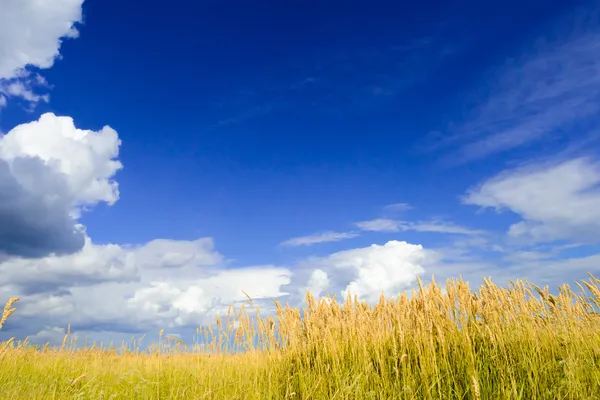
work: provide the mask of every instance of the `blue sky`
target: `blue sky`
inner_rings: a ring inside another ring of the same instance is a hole
[[[0,299],[20,294],[24,310],[8,330],[41,339],[58,337],[69,321],[81,332],[103,338],[152,330],[158,323],[184,333],[232,303],[239,303],[241,288],[268,304],[270,296],[300,302],[303,291],[359,294],[365,301],[413,287],[417,278],[464,276],[476,283],[490,275],[501,283],[521,277],[552,285],[583,278],[598,267],[597,242],[600,232],[598,121],[600,107],[600,31],[596,2],[574,1],[467,2],[451,5],[446,2],[308,2],[174,1],[170,3],[64,0],[59,3],[0,0],[0,132],[0,196],[5,205],[0,208],[0,239]],[[75,317],[73,311],[89,308],[90,313]]]

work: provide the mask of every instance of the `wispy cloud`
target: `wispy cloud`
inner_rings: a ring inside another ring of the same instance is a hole
[[[363,231],[387,232],[413,231],[466,235],[481,235],[486,233],[485,231],[472,229],[464,227],[448,222],[438,222],[434,221],[428,222],[412,222],[382,218],[358,222],[355,225]]]
[[[14,98],[23,100],[28,106],[27,108],[32,111],[38,104],[43,102],[48,103],[50,98],[48,93],[41,94],[40,91],[45,91],[51,88],[45,79],[41,75],[24,70],[21,70],[17,76],[11,79],[0,79],[0,94],[4,99],[9,98]]]
[[[274,104],[269,103],[265,103],[245,110],[230,117],[221,119],[215,124],[210,128],[213,129],[230,125],[238,124],[251,119],[261,116],[267,115],[272,112],[274,108],[276,108]]]
[[[468,162],[537,142],[559,138],[582,139],[588,134],[595,135],[588,131],[590,121],[600,113],[600,27],[596,17],[580,11],[570,17],[571,27],[560,26],[561,31],[569,33],[536,41],[537,45],[525,55],[508,60],[505,64],[490,72],[478,91],[471,94],[480,103],[474,107],[464,120],[441,137],[431,148],[451,150],[451,155],[445,159],[450,162]],[[573,135],[572,129],[576,129],[578,135]]]
[[[384,207],[384,212],[393,213],[398,213],[408,211],[412,209],[413,209],[413,207],[407,203],[393,203],[395,204],[390,204]]]
[[[486,233],[485,231],[472,229],[451,223],[425,222],[418,222],[416,223],[407,223],[402,226],[403,230],[412,230],[422,232],[444,233],[448,234],[469,235],[482,235]]]
[[[357,227],[364,231],[383,232],[398,232],[400,229],[400,225],[399,221],[394,220],[385,218],[372,219],[374,220],[363,221],[355,223]]]
[[[342,240],[354,238],[359,236],[359,234],[354,232],[341,232],[327,231],[311,235],[293,238],[285,241],[280,244],[280,246],[291,247],[304,246],[308,246],[320,243],[341,241]]]

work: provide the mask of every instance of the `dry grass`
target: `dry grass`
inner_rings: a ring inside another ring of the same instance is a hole
[[[138,350],[117,353],[115,349],[92,347],[77,349],[73,340],[65,340],[61,349],[37,348],[13,340],[0,344],[0,392],[5,399],[381,399],[600,399],[600,319],[593,309],[600,306],[600,281],[591,275],[576,294],[566,284],[555,297],[547,290],[519,280],[506,288],[496,287],[489,279],[474,293],[464,281],[449,280],[444,289],[434,283],[392,300],[382,298],[374,308],[350,298],[344,303],[317,301],[307,292],[305,310],[294,309],[277,303],[277,316],[261,319],[258,308],[254,318],[243,307],[225,322],[217,320],[217,333],[210,326],[201,330],[208,344],[202,353],[197,345],[189,346],[175,338],[162,337],[149,353]],[[14,298],[5,309],[1,323],[13,312]]]
[[[19,298],[10,298],[6,304],[3,310],[2,316],[0,319],[0,329],[3,329],[2,328],[9,316],[13,314],[14,313],[16,309],[11,307],[18,301],[19,301]]]

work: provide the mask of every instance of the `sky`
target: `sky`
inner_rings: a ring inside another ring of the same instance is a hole
[[[417,286],[417,279],[440,282],[461,276],[475,288],[487,277],[499,284],[522,278],[553,288],[600,273],[600,35],[599,4],[593,1],[413,2],[173,0],[168,4],[156,1],[76,0],[0,0],[0,303],[18,295],[18,309],[0,334],[0,338],[29,336],[32,342],[60,342],[69,323],[75,335],[105,342],[166,330],[187,340],[198,326],[213,323],[216,316],[247,301],[243,290],[267,313],[274,310],[272,299],[302,307],[307,289],[317,296],[351,294],[374,305],[382,292],[389,298]]]

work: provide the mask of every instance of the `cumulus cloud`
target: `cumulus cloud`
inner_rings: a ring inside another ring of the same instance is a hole
[[[204,268],[223,264],[223,258],[214,248],[214,244],[211,238],[203,238],[191,241],[158,239],[139,246],[126,246],[113,244],[99,245],[92,243],[91,239],[86,237],[84,247],[76,253],[62,256],[53,255],[36,259],[28,259],[21,257],[11,257],[0,264],[0,286],[11,285],[19,293],[27,295],[38,293],[50,293],[55,294],[62,291],[66,294],[75,287],[91,286],[99,283],[112,282],[124,283],[131,282],[138,283],[147,280],[194,279],[211,274],[213,270]]]
[[[313,270],[308,281],[308,285],[305,289],[305,291],[309,291],[316,298],[320,297],[324,290],[326,290],[331,284],[328,274],[323,270],[318,268]]]
[[[359,299],[372,303],[377,302],[382,292],[388,297],[396,295],[414,283],[419,275],[424,273],[424,264],[428,256],[422,246],[398,241],[390,241],[383,245],[372,245],[368,247],[337,252],[326,257],[310,259],[302,264],[302,268],[311,270],[307,288],[314,290],[318,293],[324,292],[339,293],[345,298],[349,292],[352,296],[356,295]]]
[[[85,287],[72,287],[66,295],[47,293],[24,297],[20,303],[19,310],[11,319],[12,323],[26,334],[31,334],[45,325],[64,326],[70,323],[75,331],[103,331],[141,333],[162,329],[186,329],[214,323],[216,316],[225,317],[231,304],[237,307],[248,301],[244,291],[252,298],[255,305],[260,304],[263,315],[273,312],[272,298],[280,298],[288,294],[280,288],[284,285],[289,284],[291,273],[288,269],[274,266],[259,266],[228,270],[221,270],[210,277],[185,279],[178,276],[153,280],[151,272],[141,271],[141,280],[137,282],[104,282]]]
[[[243,290],[261,307],[263,317],[275,311],[271,299],[285,299],[292,306],[302,305],[304,292],[309,289],[316,297],[336,293],[341,301],[347,294],[356,295],[362,300],[375,304],[382,292],[389,298],[415,286],[418,276],[427,281],[433,273],[438,282],[461,275],[475,285],[481,283],[483,276],[492,276],[499,284],[518,277],[532,278],[535,282],[555,284],[576,271],[583,279],[588,270],[594,271],[597,256],[561,262],[533,257],[519,259],[520,264],[500,268],[498,264],[479,260],[452,259],[453,255],[399,241],[342,251],[325,256],[306,259],[292,268],[270,265],[240,268],[229,268],[208,237],[193,241],[155,240],[139,246],[96,245],[88,241],[82,251],[73,255],[41,259],[37,263],[11,259],[0,264],[0,302],[11,296],[27,293],[19,304],[19,311],[12,318],[11,336],[37,334],[36,341],[56,341],[62,339],[63,327],[70,323],[74,332],[113,332],[105,339],[115,337],[115,333],[143,333],[160,329],[171,329],[176,333],[214,322],[216,315],[225,316],[230,305],[238,307],[247,300]]]
[[[24,295],[28,295],[38,292],[53,292],[81,285],[87,285],[107,281],[126,281],[136,279],[139,273],[135,258],[135,253],[129,252],[117,245],[95,245],[86,237],[85,244],[81,250],[69,255],[63,256],[52,255],[47,257],[37,259],[18,257],[11,258],[0,264],[0,285],[11,285],[17,288]]]
[[[83,0],[66,0],[48,1],[26,0],[2,0],[0,18],[0,92],[9,97],[18,97],[33,103],[48,100],[47,95],[36,94],[37,89],[45,87],[45,81],[39,75],[31,73],[25,69],[32,66],[41,69],[49,69],[60,55],[60,48],[63,40],[78,37],[78,31],[75,25],[82,21],[82,8]]]
[[[286,292],[281,291],[281,286],[291,283],[291,273],[288,269],[274,266],[260,266],[221,271],[213,276],[202,279],[186,280],[156,281],[135,291],[132,297],[127,300],[127,306],[136,313],[138,319],[144,322],[155,321],[161,321],[169,327],[192,326],[200,321],[205,321],[209,318],[225,314],[229,306],[235,303],[246,301],[245,291],[255,301],[286,296]]]
[[[439,222],[435,221],[425,222],[414,222],[402,221],[385,218],[380,218],[371,220],[358,222],[355,225],[363,231],[382,232],[391,232],[410,231],[440,233],[464,235],[481,235],[486,233],[484,231],[471,229],[447,222]]]
[[[67,183],[63,176],[49,169],[39,158],[24,157],[13,160],[11,164],[0,158],[0,254],[15,255],[26,257],[40,257],[51,253],[62,254],[75,252],[84,245],[84,231],[70,215],[72,208],[70,198],[67,194]],[[21,184],[17,176],[22,177],[21,181],[27,180]]]
[[[292,247],[301,246],[308,246],[320,243],[329,242],[334,242],[357,237],[360,235],[354,232],[340,232],[326,231],[328,232],[317,233],[317,234],[289,239],[285,241],[280,244],[282,246]]]
[[[32,157],[39,158],[54,172],[64,175],[68,185],[69,194],[77,205],[93,205],[99,202],[105,202],[112,205],[119,197],[118,184],[112,179],[116,172],[122,168],[122,164],[115,159],[118,155],[120,143],[117,132],[111,128],[107,126],[97,132],[88,130],[77,129],[72,118],[68,117],[59,117],[51,113],[45,113],[36,121],[20,125],[14,128],[0,139],[0,158],[11,164],[16,160],[25,157]],[[27,179],[23,176],[16,176],[21,183]]]
[[[212,239],[208,238],[186,241],[158,239],[142,245],[130,246],[111,244],[99,246],[86,237],[85,246],[75,254],[34,259],[11,257],[0,262],[0,301],[5,301],[8,297],[21,296],[19,311],[12,319],[26,335],[49,326],[65,326],[72,323],[75,330],[97,331],[144,332],[152,329],[192,327],[213,322],[217,314],[225,315],[229,306],[247,300],[244,291],[258,303],[265,302],[264,309],[269,309],[270,299],[287,295],[281,287],[290,283],[291,273],[289,269],[270,265],[232,269],[228,269],[226,261],[215,249]]]
[[[97,132],[77,129],[70,117],[59,117],[49,113],[41,116],[38,121],[19,125],[0,138],[0,219],[0,253],[28,257],[38,257],[54,253],[59,254],[72,253],[84,246],[84,229],[77,222],[82,207],[90,207],[102,201],[112,205],[118,198],[118,184],[112,179],[122,165],[116,159],[120,143],[117,133],[108,126]]]
[[[597,243],[600,236],[600,192],[597,187],[600,182],[600,162],[587,158],[578,158],[555,164],[544,164],[532,165],[504,172],[469,191],[463,200],[464,203],[497,210],[509,210],[519,215],[523,219],[509,227],[509,237],[536,242],[545,242],[563,239],[570,240],[577,240],[589,243]]]
[[[149,269],[181,270],[189,267],[208,266],[221,264],[224,260],[222,256],[214,250],[214,241],[210,238],[202,238],[192,241],[160,239],[153,240],[145,245],[133,250],[138,268]]]

